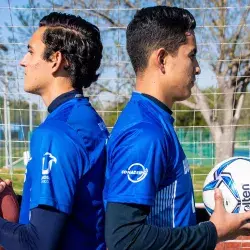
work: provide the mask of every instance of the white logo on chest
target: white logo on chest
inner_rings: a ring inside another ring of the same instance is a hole
[[[51,153],[47,152],[46,152],[43,157],[42,160],[42,175],[48,175],[50,172],[52,168],[52,164],[54,163],[58,163],[57,162],[56,156],[55,158]],[[45,164],[46,163],[48,164]]]

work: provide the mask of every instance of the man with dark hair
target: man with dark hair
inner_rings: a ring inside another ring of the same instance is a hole
[[[82,88],[90,86],[98,77],[96,72],[99,68],[102,56],[102,45],[98,28],[80,17],[55,12],[46,16],[40,21],[40,25],[31,38],[28,45],[28,52],[20,63],[25,70],[24,88],[26,92],[40,95],[48,108],[49,115],[46,119],[33,133],[30,146],[31,156],[27,169],[24,185],[19,224],[12,223],[0,218],[0,243],[6,250],[37,249],[45,250],[50,249],[106,249],[104,239],[104,210],[102,194],[104,183],[106,156],[105,146],[108,132],[102,120],[90,104],[88,98],[83,97]],[[1,182],[2,190],[6,184]]]
[[[120,116],[111,134],[107,148],[108,154],[104,198],[106,205],[106,216],[105,233],[108,250],[117,249],[214,249],[217,242],[234,237],[250,227],[246,222],[250,217],[250,213],[240,214],[229,214],[224,210],[222,195],[218,189],[215,193],[215,209],[210,221],[196,225],[196,219],[193,186],[188,162],[174,129],[171,109],[174,102],[184,100],[190,97],[195,78],[200,72],[200,68],[196,58],[197,49],[194,31],[196,24],[195,19],[187,10],[175,7],[157,6],[139,10],[127,28],[127,50],[136,74],[136,90]]]

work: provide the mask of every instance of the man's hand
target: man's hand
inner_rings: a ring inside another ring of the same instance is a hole
[[[249,224],[250,216],[250,211],[248,212],[236,214],[230,213],[227,212],[224,207],[222,194],[220,190],[219,189],[215,189],[215,208],[210,220],[215,226],[217,230],[218,240],[218,242],[236,238],[237,237],[241,235],[249,235],[250,233],[250,222]]]
[[[0,193],[3,192],[4,188],[5,190],[6,185],[10,187],[11,189],[12,187],[12,181],[8,179],[7,179],[3,181],[0,181]]]

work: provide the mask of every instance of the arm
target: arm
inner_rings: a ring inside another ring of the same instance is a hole
[[[107,207],[105,231],[106,237],[106,243],[109,250],[116,249],[194,249],[199,250],[214,249],[217,241],[217,233],[214,224],[210,222],[202,223],[196,226],[181,228],[177,228],[173,229],[169,228],[161,228],[149,225],[146,224],[146,218],[150,212],[150,207],[136,204],[108,203]]]
[[[199,225],[181,228],[162,228],[146,225],[146,217],[149,211],[149,209],[145,207],[132,204],[128,204],[108,203],[106,215],[106,224],[105,229],[106,241],[108,249],[177,249],[198,249],[207,250],[214,249],[216,243],[235,238],[241,235],[249,235],[250,229],[250,225],[249,221],[250,217],[250,212],[235,214],[227,213],[224,207],[222,194],[219,189],[215,189],[215,208],[209,222],[200,223]]]
[[[59,244],[62,233],[67,220],[67,215],[50,207],[42,206],[31,210],[31,216],[30,223],[25,225],[17,223],[13,223],[0,218],[0,243],[5,249],[26,250],[40,249],[47,250],[58,249]]]
[[[23,193],[22,205],[19,223],[12,223],[0,218],[0,245],[2,245],[7,249],[56,249],[60,248],[61,240],[61,236],[68,219],[68,215],[71,214],[74,201],[74,196],[79,177],[82,173],[83,165],[79,156],[78,152],[70,142],[59,138],[57,134],[51,132],[43,131],[42,136],[36,135],[41,137],[40,142],[40,147],[37,147],[37,140],[33,146],[32,158],[28,164]],[[70,147],[66,151],[62,151],[62,145]]]
[[[149,212],[149,208],[154,205],[155,196],[160,183],[160,178],[169,171],[166,164],[168,155],[161,141],[162,136],[154,134],[150,131],[157,133],[157,129],[145,127],[137,127],[128,131],[123,132],[122,137],[108,143],[108,149],[107,181],[105,187],[104,196],[107,203],[105,235],[108,249],[177,249],[213,249],[216,243],[223,240],[232,239],[244,232],[249,233],[250,224],[246,223],[248,218],[250,218],[250,212],[242,214],[229,214],[224,210],[222,194],[220,192],[215,194],[215,209],[210,221],[194,226],[179,228],[158,227],[146,225],[146,218]],[[133,169],[130,173],[131,167],[136,163],[140,163],[147,172],[143,177],[141,169]]]

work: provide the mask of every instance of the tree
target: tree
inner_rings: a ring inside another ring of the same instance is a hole
[[[5,84],[6,72],[4,70],[4,63],[2,62],[0,62],[0,73],[1,79],[0,77],[0,82],[2,82],[1,86],[2,90],[1,88],[0,92],[4,91]],[[8,50],[7,46],[3,44],[0,43],[0,56],[4,56],[2,55],[8,51]],[[2,35],[2,33],[0,33],[0,38]]]
[[[236,127],[239,121],[250,78],[250,65],[248,61],[250,57],[249,32],[249,28],[246,24],[249,19],[249,8],[246,0],[236,1],[216,0],[206,1],[206,5],[201,1],[185,1],[185,6],[183,1],[167,1],[122,0],[118,1],[106,0],[97,1],[87,0],[74,0],[73,2],[69,0],[59,1],[55,4],[52,0],[46,2],[56,10],[69,10],[74,9],[74,14],[78,14],[101,27],[103,39],[108,39],[112,46],[105,45],[104,56],[102,68],[103,72],[108,65],[110,72],[114,71],[116,75],[116,79],[111,79],[100,81],[92,86],[89,91],[97,94],[103,92],[110,93],[117,97],[116,101],[123,104],[132,89],[135,76],[131,67],[128,56],[125,49],[125,28],[137,9],[143,7],[155,4],[175,5],[181,7],[190,7],[197,21],[202,27],[197,27],[196,33],[198,38],[202,37],[205,42],[199,46],[202,53],[206,53],[210,55],[209,62],[215,75],[217,76],[218,88],[209,90],[207,94],[196,84],[193,89],[193,97],[189,100],[182,102],[182,104],[195,111],[200,111],[210,130],[215,144],[216,158],[216,163],[233,155]],[[44,12],[34,8],[39,5],[35,4],[33,0],[30,0],[30,6],[33,7],[32,15],[26,16],[21,12],[18,14],[19,19],[23,25],[29,25],[31,18],[33,25]],[[115,36],[117,31],[120,36]],[[213,98],[210,97],[213,92]]]
[[[211,61],[211,65],[214,72],[217,77],[218,85],[216,96],[212,102],[213,107],[209,104],[210,101],[206,96],[198,87],[197,85],[193,88],[194,102],[184,101],[183,104],[195,110],[200,110],[210,130],[215,144],[216,158],[216,163],[233,155],[234,145],[235,140],[236,128],[240,118],[242,108],[247,91],[247,87],[250,81],[250,66],[249,62],[250,54],[250,48],[249,44],[245,42],[249,39],[249,28],[245,25],[249,19],[249,9],[245,2],[245,8],[234,9],[240,12],[240,16],[237,12],[232,13],[227,10],[231,1],[221,0],[208,1],[207,7],[213,9],[207,15],[207,23],[204,25],[209,25],[209,31],[208,35],[214,37],[213,46],[215,46],[212,56],[215,56],[215,60]],[[243,1],[234,1],[234,6],[238,8],[244,4]]]

